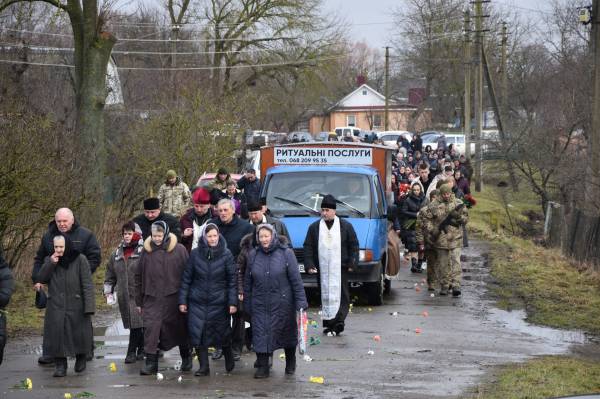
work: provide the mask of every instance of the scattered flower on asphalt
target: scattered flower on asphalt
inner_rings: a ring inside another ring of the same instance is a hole
[[[375,335],[373,338],[374,341],[379,342],[381,341],[381,337],[379,335]]]
[[[430,314],[426,311],[423,311],[422,314],[424,317],[428,317],[429,315]]]
[[[416,334],[419,334],[423,331],[419,328],[416,328],[415,331]]]
[[[109,365],[109,371],[114,373],[115,372],[117,371],[117,367],[115,362],[111,362]]]
[[[373,354],[374,356],[374,351],[373,350],[369,350],[367,353],[367,354],[372,356]]]
[[[309,380],[311,383],[322,384],[324,383],[324,377],[320,376],[310,376],[310,378]]]
[[[307,362],[311,362],[313,360],[308,354],[304,354],[303,359],[303,360]]]
[[[156,374],[156,378],[158,381],[162,381],[164,379],[164,375],[162,373],[158,373]]]

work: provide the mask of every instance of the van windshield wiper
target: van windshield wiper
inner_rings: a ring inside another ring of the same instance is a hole
[[[342,204],[343,205],[349,209],[354,212],[361,217],[366,217],[366,215],[364,213],[353,206],[352,205],[338,199],[335,199],[336,203]],[[324,196],[324,194],[318,193],[316,193],[317,195],[325,197]]]
[[[318,215],[320,215],[320,213],[309,206],[299,202],[285,198],[276,196],[274,198],[299,207],[304,208],[308,210],[312,213]]]

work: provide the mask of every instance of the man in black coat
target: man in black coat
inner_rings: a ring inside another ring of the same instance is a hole
[[[317,274],[317,280],[321,290],[323,285],[321,280],[322,274],[319,257],[320,235],[322,226],[328,229],[333,236],[335,242],[339,233],[341,259],[329,259],[327,273],[339,273],[341,277],[341,289],[339,301],[339,307],[334,318],[326,319],[324,313],[323,327],[326,334],[331,333],[337,335],[344,331],[345,322],[349,309],[349,298],[348,275],[358,263],[359,257],[359,243],[352,224],[336,216],[336,199],[330,195],[326,195],[323,199],[321,205],[321,215],[322,219],[310,224],[304,243],[304,262],[305,270],[310,274]],[[322,302],[328,299],[322,291],[321,296]],[[341,269],[340,271],[332,270],[338,263]],[[334,231],[338,225],[339,231]]]
[[[60,234],[66,235],[71,241],[76,251],[84,255],[87,259],[92,273],[97,269],[101,262],[101,249],[97,240],[93,232],[86,228],[79,225],[70,209],[66,208],[59,208],[56,213],[54,220],[49,225],[48,229],[43,237],[34,259],[32,278],[36,292],[42,288],[42,284],[37,281],[37,274],[41,267],[46,257],[51,256],[54,252],[54,245],[53,241],[54,237]],[[53,364],[54,359],[43,355],[38,360],[38,364],[48,365]],[[87,360],[91,360],[89,355]]]
[[[244,192],[245,195],[248,202],[253,201],[259,201],[261,184],[259,179],[256,176],[256,171],[253,169],[248,169],[245,174],[237,183],[237,187]]]
[[[181,241],[181,233],[179,221],[176,216],[163,212],[161,208],[159,199],[155,197],[145,199],[143,203],[144,209],[144,213],[133,218],[133,222],[137,224],[141,230],[141,233],[144,240],[151,236],[151,227],[154,222],[163,221],[168,225],[170,232],[176,236],[179,242]]]
[[[4,311],[8,304],[11,296],[14,290],[14,282],[12,274],[8,264],[3,257],[1,247],[0,249],[0,363],[2,365],[4,349],[7,341],[7,335],[6,316]]]
[[[217,205],[217,209],[219,217],[211,220],[210,223],[214,223],[218,227],[219,231],[227,243],[227,247],[236,260],[241,250],[240,245],[243,237],[254,232],[254,226],[247,221],[242,219],[235,214],[235,207],[233,202],[228,199],[220,199]],[[241,304],[236,313],[232,315],[233,319],[233,332],[232,347],[235,361],[240,359],[242,348],[244,343],[245,327],[242,304]],[[214,352],[212,357],[214,360],[219,359],[222,355],[221,348]]]

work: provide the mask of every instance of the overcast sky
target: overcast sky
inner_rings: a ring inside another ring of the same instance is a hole
[[[358,41],[366,41],[371,47],[383,47],[389,44],[390,31],[393,25],[391,23],[393,10],[407,3],[403,0],[323,0],[325,10],[337,13],[352,25],[348,27],[351,33],[351,37]],[[536,14],[535,10],[549,11],[550,7],[548,0],[492,0],[492,4],[497,7],[503,7],[520,13],[534,15]],[[528,8],[533,10],[527,10],[523,8]]]

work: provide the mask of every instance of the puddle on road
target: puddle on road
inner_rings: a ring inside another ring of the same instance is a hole
[[[585,344],[587,340],[584,332],[571,330],[561,330],[548,327],[533,325],[525,321],[526,317],[526,312],[522,310],[507,311],[495,308],[489,308],[489,320],[501,323],[507,328],[515,331],[542,339],[556,346],[564,346],[568,347],[572,344]]]

